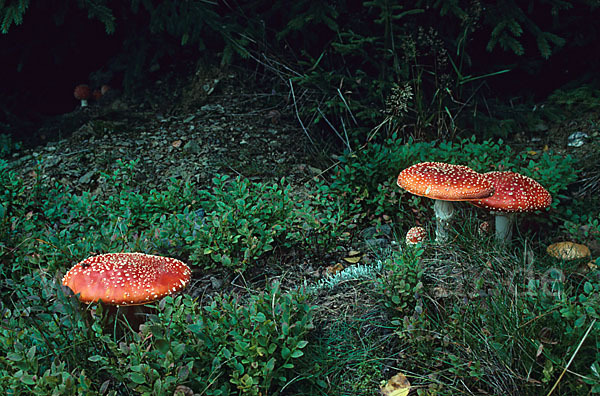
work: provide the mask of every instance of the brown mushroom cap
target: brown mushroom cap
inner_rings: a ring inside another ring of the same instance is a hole
[[[399,174],[397,182],[398,186],[413,194],[430,198],[448,201],[465,201],[481,199],[491,196],[494,192],[492,184],[481,175],[470,168],[466,166],[435,162],[419,163],[405,169]]]
[[[79,294],[82,302],[95,302],[101,299],[105,303],[111,305],[137,305],[149,303],[181,290],[189,283],[191,275],[189,267],[184,263],[176,259],[139,253],[110,253],[90,257],[74,266],[63,278],[62,284],[70,288],[75,294]]]
[[[581,258],[591,257],[591,253],[589,248],[583,244],[579,244],[572,242],[567,241],[565,242],[560,242],[552,244],[547,247],[547,253],[555,258],[568,261],[568,260],[583,259]]]
[[[491,182],[495,191],[491,197],[476,201],[471,203],[477,206],[487,209],[500,212],[526,212],[540,210],[549,207],[552,201],[550,193],[536,181],[528,177],[515,172],[505,171],[495,171],[484,174],[487,180]]]
[[[79,100],[85,100],[89,99],[91,94],[91,90],[89,86],[84,84],[79,84],[81,85],[76,86],[74,92],[74,97]]]
[[[409,229],[406,235],[406,244],[409,245],[414,245],[422,242],[426,239],[427,235],[427,234],[426,230],[422,227],[417,226]]]

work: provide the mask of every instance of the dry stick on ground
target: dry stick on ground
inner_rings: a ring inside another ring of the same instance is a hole
[[[313,141],[308,132],[300,116],[299,117],[299,113],[296,101],[293,85],[293,84],[290,78],[288,81],[290,86],[292,97],[293,99],[296,116],[304,132],[313,146],[315,145],[314,141]]]
[[[352,151],[348,138],[346,133],[346,139],[343,138],[337,130],[328,119],[325,114],[321,111],[320,107],[317,107],[317,110],[319,113],[337,136],[346,146],[351,153]]]
[[[596,319],[594,319],[587,330],[566,366],[561,373],[559,377],[547,395],[547,396],[551,396],[551,395],[558,385],[564,375],[573,361],[578,352],[591,330],[596,321]]]

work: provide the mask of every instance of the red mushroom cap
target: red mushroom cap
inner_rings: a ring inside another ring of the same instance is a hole
[[[535,180],[515,172],[505,171],[489,172],[483,175],[494,185],[495,193],[491,197],[471,202],[475,205],[489,210],[501,212],[527,212],[544,209],[550,206],[552,198],[549,192]]]
[[[422,242],[426,239],[427,235],[426,230],[422,227],[417,226],[409,229],[406,235],[406,244],[411,245],[413,245]]]
[[[100,301],[110,305],[137,305],[149,303],[181,290],[189,283],[191,275],[189,267],[184,263],[176,259],[139,253],[110,253],[90,257],[74,266],[63,278],[62,284],[68,287],[76,294],[80,294],[80,300],[86,303]]]
[[[79,100],[88,100],[91,94],[91,91],[89,86],[84,84],[79,84],[81,85],[76,86],[74,92],[74,97]]]
[[[413,194],[430,198],[448,201],[464,201],[480,199],[491,196],[494,192],[493,186],[485,177],[466,166],[435,162],[419,163],[405,169],[399,174],[397,182],[398,186],[405,189]]]

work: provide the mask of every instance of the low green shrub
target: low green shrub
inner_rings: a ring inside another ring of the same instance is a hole
[[[16,142],[12,139],[10,135],[0,133],[0,158],[5,158],[15,150],[21,149],[21,143]]]
[[[53,277],[38,271],[19,279],[19,283],[3,282],[3,297],[0,303],[2,313],[0,334],[0,388],[9,394],[18,395],[45,395],[54,394],[69,395],[88,394],[99,387],[92,384],[102,383],[103,379],[95,376],[97,369],[94,364],[81,358],[95,351],[105,351],[99,321],[88,316],[88,312],[72,298],[65,296],[57,282]]]
[[[151,315],[142,330],[143,343],[131,345],[122,357],[131,371],[126,375],[131,387],[138,392],[151,391],[157,387],[157,381],[164,386],[171,383],[170,392],[174,384],[183,382],[196,391],[211,395],[242,394],[246,395],[277,394],[293,380],[295,363],[305,360],[303,349],[308,343],[305,339],[312,327],[311,310],[301,291],[283,294],[278,284],[274,284],[261,293],[253,295],[245,302],[231,296],[217,296],[209,305],[201,306],[188,296],[166,298],[164,303],[160,304],[156,315]]]
[[[263,254],[273,249],[274,244],[283,242],[285,233],[292,226],[296,204],[290,193],[291,187],[282,180],[280,184],[253,183],[246,179],[237,178],[231,181],[228,176],[213,177],[213,186],[210,191],[200,191],[198,207],[202,208],[202,213],[188,208],[173,216],[161,216],[161,236],[179,240],[187,246],[181,247],[191,255],[189,260],[210,269],[220,265],[227,268],[243,270],[253,263]]]
[[[419,304],[421,292],[423,288],[423,278],[424,270],[421,262],[419,259],[424,252],[422,248],[414,249],[409,247],[401,252],[395,252],[388,258],[384,261],[383,265],[386,275],[379,281],[378,286],[385,306],[392,310],[392,317],[400,316],[405,317],[409,312],[413,312],[415,308]]]
[[[169,245],[179,243],[180,250],[188,255],[192,263],[208,268],[224,267],[242,271],[251,266],[262,256],[276,247],[281,248],[300,247],[312,251],[329,251],[337,246],[338,240],[345,229],[351,225],[353,218],[350,210],[340,197],[333,198],[325,193],[318,192],[305,199],[293,194],[291,187],[285,180],[272,184],[258,183],[239,178],[232,179],[226,176],[213,177],[213,186],[210,191],[200,191],[198,207],[202,208],[201,212],[188,208],[174,215],[162,215],[158,225],[162,239]]]
[[[284,294],[278,284],[267,286],[264,292],[250,295],[245,302],[231,295],[220,295],[204,306],[187,295],[164,298],[138,332],[129,331],[113,313],[110,317],[99,305],[94,315],[73,297],[66,296],[55,278],[39,271],[24,277],[19,285],[9,282],[4,285],[5,294],[1,302],[0,339],[0,388],[14,395],[83,394],[107,393],[111,395],[128,393],[145,394],[173,394],[176,385],[184,385],[199,393],[210,395],[242,395],[277,394],[294,380],[296,364],[306,359],[303,350],[308,343],[307,336],[312,327],[311,309],[302,290]]]

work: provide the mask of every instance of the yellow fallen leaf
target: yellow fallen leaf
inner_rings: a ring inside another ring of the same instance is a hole
[[[358,255],[360,256],[347,257],[343,258],[343,260],[351,264],[355,264],[355,263],[359,262],[362,256]]]
[[[358,251],[352,250],[348,252],[348,257],[343,258],[344,261],[351,264],[356,264],[362,257],[362,255],[360,251]]]
[[[532,156],[535,156],[537,153],[537,151],[535,151],[531,150],[533,151],[528,151],[527,153]]]
[[[381,387],[381,394],[384,396],[407,396],[410,391],[410,383],[404,374],[399,372],[387,381],[385,385]]]
[[[362,257],[362,253],[357,250],[350,250],[348,253],[348,257],[344,257],[344,261],[351,264],[355,264],[359,262]]]

